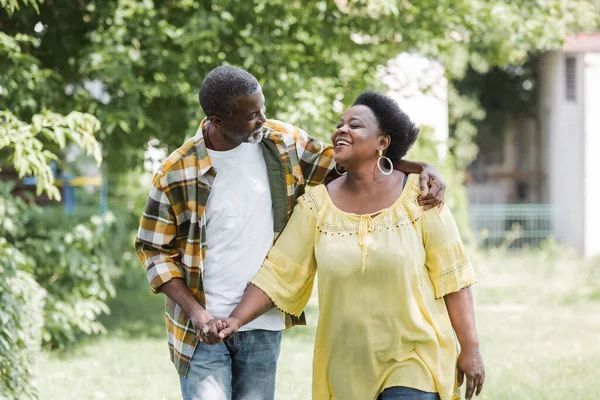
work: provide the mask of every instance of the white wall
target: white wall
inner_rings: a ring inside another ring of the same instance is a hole
[[[584,205],[585,219],[584,225],[585,247],[584,253],[586,257],[600,255],[600,53],[585,53],[584,58],[584,75],[585,81],[584,98],[585,120],[584,126],[585,144],[585,172],[583,177],[585,189]]]
[[[388,95],[396,100],[402,110],[407,113],[418,126],[426,125],[434,129],[434,138],[438,144],[437,148],[440,159],[444,159],[447,152],[447,143],[449,131],[448,112],[448,85],[444,69],[439,62],[416,54],[402,53],[395,58],[390,60],[378,70],[378,79],[389,88]]]
[[[548,201],[555,208],[554,217],[554,225],[557,239],[573,246],[581,252],[584,253],[584,155],[584,109],[583,54],[552,52],[543,56],[540,67],[540,125],[545,147],[544,162],[548,183]],[[577,71],[576,78],[576,101],[567,101],[565,94],[565,56],[576,57]]]

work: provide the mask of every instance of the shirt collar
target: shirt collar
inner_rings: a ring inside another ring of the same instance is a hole
[[[206,118],[202,120],[194,138],[194,144],[196,151],[197,157],[199,161],[200,166],[200,170],[199,174],[204,175],[210,171],[213,166],[207,151],[206,145],[204,139],[203,133],[207,120]]]

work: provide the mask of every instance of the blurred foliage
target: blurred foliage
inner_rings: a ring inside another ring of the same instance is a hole
[[[99,129],[99,123],[96,118],[88,114],[73,112],[66,116],[51,112],[45,111],[40,114],[33,115],[31,124],[27,124],[16,118],[11,112],[0,109],[0,156],[2,160],[13,165],[21,179],[25,176],[36,176],[37,195],[46,192],[51,199],[60,199],[60,194],[57,188],[53,185],[54,179],[50,165],[50,161],[57,161],[59,156],[47,148],[64,149],[68,141],[72,141],[77,144],[90,155],[94,157],[99,167],[102,158],[99,144],[92,135]]]
[[[202,116],[197,99],[197,91],[206,73],[217,65],[227,63],[243,67],[258,77],[264,89],[270,116],[298,124],[314,135],[327,137],[338,115],[333,106],[335,99],[348,106],[358,93],[372,84],[376,67],[402,51],[413,51],[440,59],[452,79],[461,78],[469,66],[479,72],[509,63],[522,63],[531,51],[555,48],[568,33],[594,25],[597,12],[590,0],[565,1],[561,0],[500,1],[474,0],[355,0],[315,1],[253,0],[249,1],[133,0],[82,1],[48,0],[39,3],[39,15],[33,7],[10,8],[13,14],[0,15],[0,26],[17,53],[0,67],[0,108],[7,108],[24,121],[45,108],[66,114],[74,109],[92,113],[102,122],[103,129],[100,133],[110,167],[122,171],[140,164],[148,139],[157,138],[172,150],[194,132]],[[474,157],[468,146],[473,128],[457,119],[452,122],[458,143],[467,145],[466,154],[456,159]],[[17,2],[3,0],[3,5]]]
[[[469,141],[475,148],[482,149],[489,148],[499,142],[502,143],[506,116],[510,115],[516,118],[524,116],[533,118],[537,116],[539,93],[539,53],[532,53],[525,62],[519,65],[510,64],[500,67],[494,67],[483,73],[470,68],[462,79],[453,81],[456,92],[465,99],[469,99],[478,106],[480,113],[475,117],[459,120],[459,124],[468,121]],[[457,138],[457,146],[453,149],[456,154],[464,153],[465,146],[459,145],[465,143]]]
[[[35,10],[39,11],[39,6],[40,0],[0,0],[0,7],[4,8],[9,14],[19,9],[21,5],[32,6]]]
[[[23,211],[27,210],[27,205],[22,201],[11,198],[10,188],[3,182],[0,186],[0,274],[2,278],[0,282],[0,398],[35,398],[35,392],[30,381],[32,373],[33,356],[39,351],[43,321],[43,305],[44,291],[36,281],[27,272],[31,267],[31,259],[12,244],[10,239],[13,234],[24,229],[20,217]]]
[[[7,255],[12,254],[18,264],[12,271],[26,272],[39,286],[44,299],[44,308],[43,341],[47,346],[64,348],[74,341],[80,333],[89,334],[103,332],[102,326],[96,321],[99,314],[103,312],[109,312],[104,303],[114,291],[110,279],[115,269],[107,243],[114,220],[111,214],[84,218],[65,216],[62,207],[40,207],[10,194],[13,184],[1,183],[0,188],[0,213],[3,223],[0,229]]]
[[[480,122],[486,118],[486,111],[481,105],[478,98],[470,94],[463,94],[449,81],[448,98],[449,106],[448,110],[449,132],[448,147],[453,157],[456,168],[462,171],[474,161],[478,153],[478,147],[473,139],[477,136]],[[462,183],[462,179],[458,182]]]
[[[0,270],[5,278],[0,283],[0,398],[33,397],[30,383],[30,348],[34,352],[40,337],[39,309],[45,308],[44,340],[59,348],[80,334],[102,331],[95,318],[106,309],[103,302],[112,292],[111,279],[115,259],[121,266],[137,262],[129,246],[146,193],[139,172],[149,140],[156,139],[170,151],[194,133],[202,116],[196,94],[205,75],[217,65],[230,64],[245,68],[261,81],[267,101],[268,115],[301,126],[315,136],[327,138],[338,117],[340,107],[351,105],[357,94],[374,83],[376,68],[404,50],[441,60],[453,85],[449,88],[450,154],[442,157],[426,128],[410,156],[437,164],[448,184],[448,202],[457,216],[466,205],[460,171],[475,157],[477,149],[473,142],[478,122],[485,119],[486,100],[471,89],[482,82],[473,81],[470,88],[457,87],[467,72],[481,74],[524,63],[530,53],[556,48],[567,34],[598,25],[598,11],[593,0],[441,0],[338,0],[334,1],[264,0],[168,0],[0,0],[0,165],[13,164],[21,176],[35,175],[39,192],[60,198],[48,166],[70,140],[82,147],[99,162],[102,155],[112,170],[111,187],[116,189],[110,202],[116,221],[83,218],[75,220],[37,209],[31,202],[13,198],[4,184],[0,205]],[[92,135],[102,140],[102,151]]]
[[[110,234],[111,215],[99,217],[80,223],[63,215],[62,208],[42,208],[29,201],[12,195],[13,183],[1,182],[0,187],[0,270],[4,279],[0,283],[0,372],[0,398],[32,398],[36,395],[29,382],[34,357],[44,342],[47,346],[64,348],[81,335],[103,332],[103,327],[96,321],[101,312],[108,312],[105,302],[114,291],[110,279],[115,266],[106,247],[107,239]]]
[[[33,267],[31,272],[34,278],[46,291],[44,314],[43,344],[53,348],[65,348],[72,344],[83,334],[90,335],[104,332],[104,327],[96,320],[100,314],[110,312],[105,303],[108,298],[114,295],[114,288],[111,280],[117,272],[108,243],[112,233],[114,218],[110,213],[100,216],[87,217],[80,220],[71,216],[65,216],[62,207],[53,209],[36,207],[29,209],[27,214],[20,217],[27,219],[26,227],[14,242],[31,258]]]
[[[3,278],[0,282],[0,372],[0,398],[35,397],[30,384],[32,358],[37,353],[42,342],[51,347],[65,348],[81,335],[103,332],[103,328],[97,321],[99,314],[109,311],[104,302],[115,292],[110,279],[115,270],[111,252],[107,247],[111,231],[112,216],[108,214],[103,218],[95,216],[80,223],[73,218],[65,217],[62,208],[42,208],[29,201],[12,195],[13,183],[1,182],[0,190],[0,268]]]
[[[463,180],[463,175],[461,171],[457,169],[455,160],[452,154],[447,152],[447,143],[435,141],[433,129],[427,126],[422,126],[419,137],[406,156],[412,159],[426,160],[436,166],[444,179],[447,186],[445,197],[446,204],[451,210],[456,221],[463,240],[468,243],[474,240],[469,222],[467,194],[466,189],[462,184]]]
[[[147,281],[144,268],[140,268],[139,260],[133,245],[143,210],[148,197],[148,189],[151,184],[152,174],[140,168],[121,174],[114,178],[111,185],[112,191],[109,196],[108,207],[114,215],[114,222],[108,242],[108,251],[118,267],[118,280],[117,284],[119,288],[139,287],[139,282],[143,282],[148,290]]]
[[[46,213],[36,206],[31,196],[23,199],[12,194],[13,183],[0,182],[0,272],[3,278],[0,283],[0,399],[36,398],[36,394],[31,382],[33,358],[39,351],[43,331],[45,341],[57,345],[62,345],[73,331],[91,332],[98,329],[94,319],[102,309],[101,300],[111,288],[104,276],[108,271],[95,262],[94,253],[103,251],[98,244],[102,237],[85,225],[75,226],[65,219],[53,218],[45,226],[41,224]],[[90,155],[101,161],[100,147],[93,135],[99,128],[99,121],[91,115],[73,112],[66,116],[43,109],[24,117],[14,114],[19,109],[10,103],[0,108],[0,166],[13,165],[20,177],[31,176],[36,177],[37,193],[56,199],[61,198],[50,169],[50,162],[59,158],[58,153],[70,142],[80,145]],[[13,77],[44,77],[34,57],[21,52],[21,45],[32,41],[19,35],[12,37],[0,31],[0,53],[13,63],[13,69],[5,69],[6,63],[0,65],[0,96],[4,96],[11,87],[4,84]],[[37,81],[31,81],[21,90],[32,99],[35,94],[27,94],[27,88],[37,88]],[[17,10],[18,2],[1,3]],[[14,67],[22,62],[26,69],[22,71]],[[55,324],[57,317],[63,319]]]

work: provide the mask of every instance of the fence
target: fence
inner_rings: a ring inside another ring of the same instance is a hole
[[[512,249],[519,249],[529,247],[536,247],[554,234],[552,216],[553,210],[549,204],[476,204],[469,207],[469,214],[474,234],[478,244],[484,247],[489,247],[505,245]]]

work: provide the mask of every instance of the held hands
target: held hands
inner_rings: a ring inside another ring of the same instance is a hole
[[[214,320],[214,318],[207,310],[200,306],[190,314],[190,318],[198,339],[201,343],[202,342],[209,344],[214,344],[213,339],[209,334],[210,327],[209,324],[210,321]]]
[[[208,344],[215,344],[220,343],[229,339],[239,330],[240,326],[239,320],[234,317],[216,319],[211,317],[211,319],[206,322],[199,334],[197,329],[198,339],[202,342]]]

